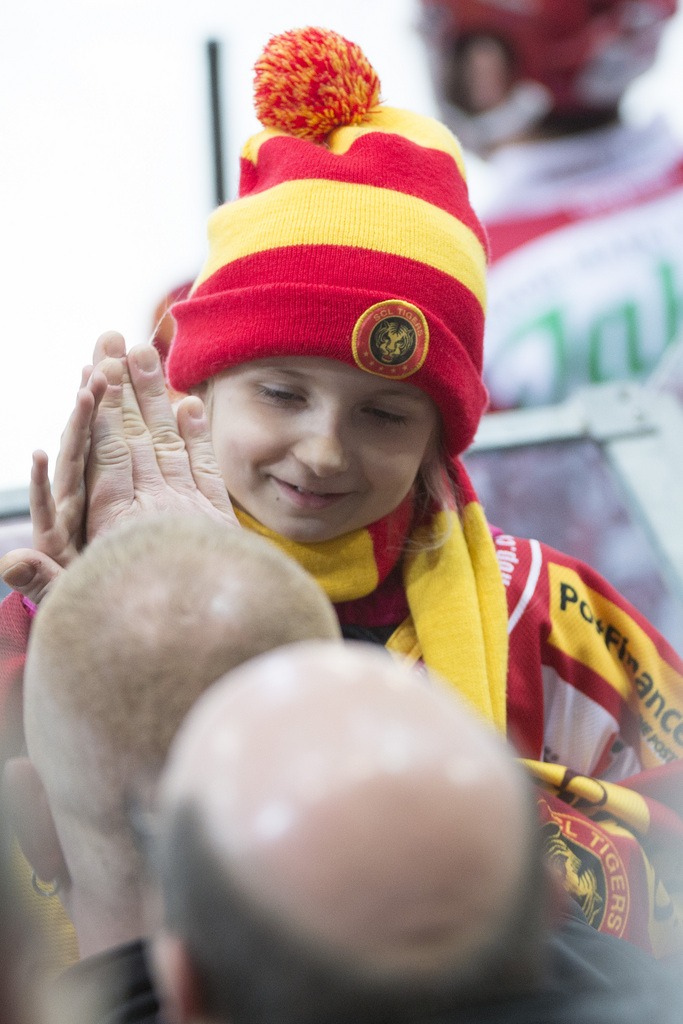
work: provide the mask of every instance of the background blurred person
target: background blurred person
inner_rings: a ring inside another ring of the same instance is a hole
[[[620,116],[620,102],[629,83],[652,65],[666,20],[676,11],[676,0],[533,0],[422,0],[425,31],[441,114],[467,147],[488,158],[492,173],[492,193],[478,210],[488,228],[492,254],[485,345],[485,377],[494,409],[558,401],[578,386],[621,378],[646,376],[679,333],[683,319],[683,151],[662,120],[637,128]]]

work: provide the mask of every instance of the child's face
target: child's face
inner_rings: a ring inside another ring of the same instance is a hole
[[[213,379],[211,421],[213,440],[220,469],[234,503],[268,528],[294,541],[319,543],[375,522],[396,508],[411,489],[422,462],[435,452],[440,418],[436,406],[424,392],[409,383],[390,381],[334,360],[315,357],[287,357],[250,362],[231,369]]]

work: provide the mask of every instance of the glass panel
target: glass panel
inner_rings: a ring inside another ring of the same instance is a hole
[[[620,490],[596,443],[587,440],[525,446],[521,448],[475,453],[465,457],[465,463],[490,522],[513,535],[536,538],[591,565],[659,629],[677,651],[683,651],[683,610],[660,573],[654,551],[644,530],[631,516]]]

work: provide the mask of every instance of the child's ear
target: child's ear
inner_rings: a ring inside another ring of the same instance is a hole
[[[12,828],[26,858],[40,879],[48,883],[57,878],[61,881],[68,879],[68,872],[43,783],[30,759],[25,757],[14,757],[6,762],[2,779],[3,801]]]

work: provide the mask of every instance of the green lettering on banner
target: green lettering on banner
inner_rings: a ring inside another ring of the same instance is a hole
[[[632,303],[625,303],[601,315],[591,326],[589,334],[589,378],[592,383],[600,383],[613,378],[614,372],[603,372],[601,358],[605,341],[604,337],[606,332],[610,347],[614,346],[613,333],[608,329],[622,326],[622,334],[625,344],[626,364],[633,375],[640,373],[646,368],[640,352],[640,336],[637,306]]]
[[[529,322],[524,324],[512,333],[506,343],[506,350],[516,347],[530,335],[546,332],[555,357],[555,367],[554,388],[557,393],[555,397],[559,397],[562,388],[558,391],[558,382],[563,382],[568,371],[568,349],[564,317],[561,309],[555,308]]]
[[[671,264],[664,262],[659,265],[658,272],[662,287],[666,317],[666,335],[665,344],[668,345],[678,335],[683,319],[683,295],[677,288],[674,279],[674,268]]]

